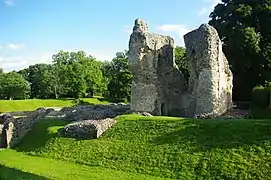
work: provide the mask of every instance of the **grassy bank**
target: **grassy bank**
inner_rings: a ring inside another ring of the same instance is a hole
[[[21,111],[29,111],[34,110],[41,107],[68,107],[76,104],[73,99],[48,99],[44,100],[38,99],[30,99],[26,100],[0,100],[0,112],[4,112]],[[97,98],[84,98],[83,97],[82,102],[87,103],[102,104],[109,103],[106,101],[101,101]]]
[[[269,179],[271,171],[270,165],[271,157],[271,122],[268,120],[223,120],[219,121],[207,120],[194,120],[163,117],[144,117],[132,115],[118,117],[118,123],[98,140],[83,140],[60,137],[57,134],[57,130],[63,127],[67,122],[59,120],[46,120],[37,125],[23,140],[16,150],[29,155],[38,156],[45,158],[57,159],[65,162],[83,164],[84,166],[106,168],[129,173],[137,173],[167,178],[202,179]],[[3,160],[11,156],[2,156]],[[26,164],[19,167],[27,166]]]
[[[130,173],[99,167],[83,165],[74,163],[51,159],[31,156],[26,155],[22,153],[11,150],[5,150],[0,153],[0,180],[38,180],[55,179],[72,180],[77,179],[84,180],[82,179],[91,180],[106,180],[110,179],[115,180],[125,180],[129,179],[134,180],[142,179],[155,180],[159,180],[160,178],[140,174]]]

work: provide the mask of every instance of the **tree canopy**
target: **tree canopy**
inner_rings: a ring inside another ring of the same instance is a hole
[[[234,77],[234,98],[238,100],[249,100],[252,88],[256,85],[263,85],[271,80],[271,4],[271,0],[224,0],[218,4],[210,15],[211,20],[208,23],[216,28],[223,43],[223,49],[229,61]]]
[[[3,99],[25,99],[29,97],[30,91],[30,87],[28,82],[19,74],[15,72],[11,72],[7,73],[1,73],[0,76],[0,98]]]

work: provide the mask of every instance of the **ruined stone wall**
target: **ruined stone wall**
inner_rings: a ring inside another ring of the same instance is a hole
[[[16,146],[26,134],[27,132],[31,130],[34,125],[47,115],[46,109],[41,108],[37,110],[32,112],[29,117],[13,118],[11,115],[6,117],[3,117],[4,121],[3,125],[1,127],[0,125],[1,129],[0,139],[1,139],[0,143],[0,147],[3,148],[8,148]],[[7,115],[2,115],[5,116]]]
[[[98,137],[115,123],[115,120],[109,118],[114,118],[119,115],[126,114],[130,108],[130,104],[118,103],[119,104],[112,103],[114,104],[102,105],[78,105],[71,107],[65,107],[61,109],[57,108],[56,109],[50,108],[40,108],[35,111],[30,111],[22,113],[28,116],[24,117],[14,118],[13,114],[17,115],[22,112],[7,113],[0,115],[0,148],[7,148],[16,146],[23,138],[33,127],[34,125],[42,120],[49,118],[59,118],[63,119],[67,121],[76,122],[76,132],[72,129],[66,129],[68,133],[71,130],[71,133],[75,133],[82,131],[83,134],[89,132],[96,132],[97,137]],[[75,136],[80,136],[80,134],[75,134]],[[88,122],[86,124],[80,121]],[[84,127],[80,126],[84,124]],[[71,127],[68,124],[67,127]]]
[[[214,116],[220,115],[227,111],[232,105],[232,75],[226,58],[222,51],[222,45],[217,32],[214,28],[204,23],[200,28],[189,33],[184,36],[187,53],[188,67],[190,75],[188,87],[186,86],[184,78],[182,74],[177,67],[174,60],[174,40],[170,37],[149,33],[147,24],[138,18],[134,24],[133,32],[130,37],[129,45],[128,60],[134,77],[132,85],[131,104],[132,111],[142,111],[149,112],[155,115],[173,115],[191,117],[197,115],[208,114]]]
[[[0,148],[3,148],[3,144],[4,140],[2,136],[2,133],[4,125],[2,124],[0,124]]]
[[[186,47],[188,63],[188,67],[190,75],[188,88],[188,92],[190,96],[190,103],[187,112],[187,116],[195,115],[206,114],[211,114],[215,116],[220,115],[226,112],[232,105],[232,75],[226,58],[222,51],[222,45],[217,32],[211,25],[203,24],[197,29],[185,35],[184,38]]]
[[[132,73],[134,74],[134,78],[132,84],[131,109],[134,111],[143,111],[158,115],[174,115],[174,113],[180,114],[182,112],[180,104],[178,101],[185,86],[185,81],[183,75],[178,69],[174,61],[174,41],[171,37],[154,34],[148,32],[147,24],[139,19],[136,19],[133,31],[130,37],[128,57],[128,61],[130,65]]]

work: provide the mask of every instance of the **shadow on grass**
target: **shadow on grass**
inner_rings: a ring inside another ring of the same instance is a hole
[[[113,98],[105,97],[96,98],[100,101],[103,102],[116,103],[125,102],[125,99],[121,98]]]
[[[187,144],[191,145],[196,146],[199,151],[209,151],[213,148],[217,148],[228,149],[235,148],[239,146],[248,145],[254,145],[263,143],[265,141],[271,141],[271,120],[189,120],[181,124],[177,122],[176,126],[183,126],[183,129],[175,129],[167,133],[162,133],[157,137],[151,140],[150,142],[158,145],[167,144],[177,145],[178,144]]]
[[[259,108],[255,107],[252,107],[250,110],[250,111],[252,118],[257,119],[271,119],[271,109],[268,108],[264,109]]]
[[[41,176],[26,172],[21,171],[16,169],[7,167],[3,165],[0,165],[0,179],[3,180],[48,180],[50,179],[42,176]]]
[[[50,141],[49,140],[58,136],[57,131],[64,126],[70,122],[67,122],[67,121],[59,119],[46,119],[38,123],[33,127],[31,131],[29,131],[26,135],[21,141],[15,148],[16,150],[24,152],[28,152],[35,151],[45,146],[46,142]]]

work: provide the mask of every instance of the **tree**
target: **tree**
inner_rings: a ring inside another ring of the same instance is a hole
[[[30,91],[30,87],[28,82],[19,74],[15,72],[10,72],[8,73],[4,73],[0,75],[0,98],[3,99],[25,99],[29,97]]]
[[[78,98],[85,96],[87,94],[92,95],[102,93],[105,89],[105,84],[103,81],[102,67],[102,63],[98,61],[90,55],[88,55],[83,51],[74,52],[70,52],[60,51],[59,53],[53,56],[53,62],[56,69],[56,77],[58,86],[62,88],[62,96]]]
[[[52,65],[46,64],[34,64],[36,65],[32,65],[27,69],[25,69],[21,71],[18,72],[24,75],[22,76],[26,76],[28,73],[28,78],[25,78],[30,82],[31,88],[31,97],[34,98],[42,98],[40,99],[52,98],[56,95],[55,94],[54,90],[56,85],[55,80],[55,76],[54,74]]]
[[[187,83],[188,83],[189,74],[187,64],[186,54],[186,50],[185,48],[180,46],[176,46],[175,50],[174,48],[175,58],[175,62],[179,69],[183,74]]]
[[[270,27],[271,19],[271,0],[223,0],[222,3],[218,4],[210,15],[211,20],[208,23],[216,28],[223,43],[223,49],[229,61],[234,77],[234,90],[233,94],[235,100],[249,100],[252,88],[256,85],[264,85],[266,82],[271,80],[271,25]]]
[[[127,57],[127,53],[120,52],[116,53],[116,57],[115,57],[110,64],[108,61],[104,67],[104,73],[107,78],[108,78],[109,82],[107,86],[108,91],[110,97],[116,99],[120,99],[124,98],[128,100],[130,99],[131,92],[132,74],[129,68]]]

